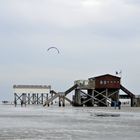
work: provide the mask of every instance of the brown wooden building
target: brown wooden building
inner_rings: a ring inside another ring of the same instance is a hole
[[[89,81],[94,81],[95,83],[95,89],[105,89],[103,88],[112,89],[120,89],[120,79],[122,78],[108,74],[104,74],[106,75],[96,76],[98,77],[89,78]]]
[[[109,103],[110,105],[112,101],[117,102],[119,101],[119,93],[121,81],[121,78],[113,75],[108,74],[102,75],[96,77],[92,77],[88,79],[88,84],[85,86],[83,83],[82,86],[82,89],[79,83],[78,86],[78,87],[75,91],[74,101],[75,105],[79,105],[94,106],[94,105],[99,106],[109,106]],[[83,87],[87,87],[85,88],[83,88]],[[84,97],[83,95],[84,93]]]

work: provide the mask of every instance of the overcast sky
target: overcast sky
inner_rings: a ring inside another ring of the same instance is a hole
[[[116,71],[122,70],[122,84],[128,88],[128,89],[136,94],[140,94],[140,18],[140,0],[0,0],[0,100],[6,100],[13,99],[13,91],[12,86],[15,84],[34,84],[51,85],[53,90],[60,91],[64,91],[68,88],[73,85],[74,80],[81,79],[87,79],[91,77],[109,73],[114,75]],[[59,55],[55,50],[47,51],[50,46],[56,46],[60,51]]]

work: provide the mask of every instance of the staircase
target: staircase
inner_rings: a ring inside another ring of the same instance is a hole
[[[70,88],[66,91],[65,92],[65,96],[78,87],[78,85],[76,84]]]
[[[124,87],[125,86],[120,85],[120,89],[126,93],[130,98],[134,98],[135,96],[135,95]]]

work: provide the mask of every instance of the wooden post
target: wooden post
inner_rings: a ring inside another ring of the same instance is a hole
[[[51,92],[51,99],[53,96],[53,92]],[[53,105],[53,101],[52,100],[51,105]]]
[[[14,102],[15,108],[17,105],[16,93],[14,93]]]
[[[41,95],[41,104],[45,104],[43,102],[43,92]]]
[[[81,98],[80,89],[76,89],[75,92],[75,105],[77,106],[81,105]]]
[[[106,105],[108,108],[108,105],[107,98],[105,98]],[[106,89],[106,97],[109,97],[108,96],[108,89]]]
[[[37,92],[36,97],[36,101],[38,105],[39,103],[39,97]]]
[[[59,107],[61,107],[61,97],[59,95]]]
[[[28,93],[28,104],[30,104],[30,93]]]
[[[93,89],[92,92],[92,97],[94,97],[94,91]],[[94,98],[92,100],[92,104],[94,107]]]
[[[21,103],[22,101],[21,106],[22,104],[23,103],[26,107],[26,93],[24,93],[22,94],[22,98]]]
[[[63,108],[65,105],[65,98],[63,94]]]
[[[35,94],[33,92],[32,99],[33,97],[33,102],[31,103],[35,104]]]

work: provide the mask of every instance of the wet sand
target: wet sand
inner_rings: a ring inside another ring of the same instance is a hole
[[[120,110],[109,107],[110,108],[92,107],[78,107],[80,108],[68,106],[64,107],[53,106],[49,107],[36,106],[30,105],[32,106],[21,107],[19,106],[15,107],[12,105],[0,105],[0,140],[22,140],[20,139],[27,140],[87,140],[91,139],[98,140],[139,140],[140,136],[140,108],[122,107],[122,109]]]

